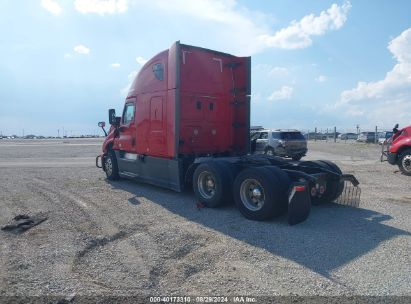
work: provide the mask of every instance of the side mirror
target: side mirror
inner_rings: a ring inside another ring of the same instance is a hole
[[[109,109],[109,123],[112,125],[116,125],[117,123],[115,109]]]
[[[107,133],[105,129],[104,130],[105,124],[104,120],[103,122],[99,122],[98,125],[104,132],[105,136],[107,136]]]

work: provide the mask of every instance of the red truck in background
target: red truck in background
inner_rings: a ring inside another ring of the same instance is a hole
[[[392,165],[397,165],[402,173],[406,175],[411,176],[411,125],[401,129],[398,129],[398,124],[396,124],[393,130],[393,134],[384,144],[383,142],[381,157],[381,162],[386,159]]]
[[[242,214],[251,220],[265,220],[288,211],[288,220],[291,225],[306,220],[312,204],[333,201],[340,196],[348,182],[357,188],[358,182],[353,175],[346,175],[334,164],[328,161],[292,161],[268,155],[250,155],[250,104],[251,82],[251,58],[233,56],[225,53],[183,44],[176,42],[168,49],[155,56],[144,65],[136,77],[126,98],[122,116],[117,118],[114,109],[109,110],[110,129],[103,144],[102,154],[96,157],[96,165],[104,170],[109,180],[115,180],[121,177],[145,182],[177,191],[182,191],[188,186],[192,187],[198,200],[208,207],[216,207],[233,200]]]

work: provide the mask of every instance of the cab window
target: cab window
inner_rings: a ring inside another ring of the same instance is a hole
[[[127,103],[125,106],[123,114],[123,124],[128,124],[134,121],[135,106],[134,103]]]
[[[156,63],[158,64],[154,64],[152,68],[154,74],[156,78],[157,79],[161,81],[164,79],[164,67],[162,63]]]
[[[268,132],[261,132],[260,139],[267,139],[268,137]]]

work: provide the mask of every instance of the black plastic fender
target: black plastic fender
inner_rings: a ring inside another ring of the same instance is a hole
[[[307,219],[310,213],[311,207],[311,200],[309,192],[309,188],[306,182],[294,182],[291,186],[289,191],[288,200],[288,222],[291,226],[302,222]]]

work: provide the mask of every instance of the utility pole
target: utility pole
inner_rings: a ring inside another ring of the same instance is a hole
[[[356,127],[357,131],[357,136],[359,133],[359,127],[358,123]]]
[[[379,127],[375,126],[375,145],[378,141],[378,134],[377,136],[378,132],[377,134],[378,130],[378,128]]]
[[[334,142],[336,142],[336,136],[337,138],[336,133],[336,127],[334,127]]]

